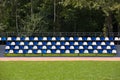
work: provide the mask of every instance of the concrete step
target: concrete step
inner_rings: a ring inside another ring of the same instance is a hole
[[[120,57],[120,45],[116,45],[117,52],[117,56]]]
[[[5,49],[5,45],[0,45],[0,57],[4,57]]]

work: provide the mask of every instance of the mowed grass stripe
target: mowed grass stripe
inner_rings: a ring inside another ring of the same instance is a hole
[[[120,62],[103,62],[95,61],[97,62],[87,61],[78,61],[64,62],[60,61],[50,62],[41,62],[37,61],[39,62],[0,62],[0,80],[120,80]]]

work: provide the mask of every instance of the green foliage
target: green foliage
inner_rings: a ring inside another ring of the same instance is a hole
[[[12,32],[31,32],[31,34],[34,32],[45,32],[49,31],[49,32],[53,31],[60,32],[97,32],[97,31],[102,32],[104,27],[106,27],[106,32],[109,31],[113,31],[113,25],[115,21],[113,21],[113,14],[115,17],[116,21],[119,25],[116,26],[120,26],[120,16],[119,18],[120,10],[120,0],[1,0],[0,3],[0,25],[2,26],[0,29],[1,31]]]

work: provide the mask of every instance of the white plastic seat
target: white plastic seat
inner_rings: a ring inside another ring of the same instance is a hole
[[[89,51],[88,50],[84,50],[84,53],[89,53]]]
[[[96,41],[100,41],[100,37],[96,37]]]
[[[43,37],[43,41],[47,41],[47,37]]]
[[[29,45],[33,45],[33,42],[29,42]]]
[[[80,38],[79,36],[78,41],[82,41],[83,40],[81,36]]]
[[[119,37],[115,37],[114,39],[115,41],[119,41],[120,40]]]
[[[16,41],[20,41],[21,40],[20,37],[16,37]]]
[[[20,42],[20,45],[24,45],[24,42]]]
[[[65,45],[70,45],[69,42],[65,42]]]
[[[80,53],[79,50],[75,50],[75,53]]]
[[[51,50],[47,50],[47,53],[51,53]]]
[[[42,49],[47,49],[47,47],[45,46],[43,46]]]
[[[51,42],[47,42],[47,45],[52,45]]]
[[[38,37],[34,37],[34,41],[38,41]]]
[[[79,43],[78,42],[74,42],[74,45],[79,45]]]
[[[74,46],[70,46],[70,49],[74,49]]]
[[[94,50],[93,53],[98,53],[98,50]]]
[[[87,41],[91,41],[92,40],[90,36],[89,38],[88,36]]]
[[[52,46],[51,50],[52,49],[56,49],[56,46]]]
[[[83,45],[88,45],[88,43],[87,42],[83,42]]]
[[[19,46],[15,46],[14,50],[15,49],[19,49]]]
[[[83,46],[79,46],[79,49],[84,49],[84,47]]]
[[[108,53],[107,50],[103,50],[102,53]]]
[[[70,53],[70,50],[65,50],[65,53]]]
[[[7,41],[11,41],[12,39],[13,38],[9,37],[8,36]]]
[[[5,49],[10,49],[10,46],[6,46]]]
[[[63,37],[60,38],[61,41],[65,41],[65,38]]]
[[[42,53],[42,51],[40,50],[38,50],[37,53]]]
[[[28,53],[33,53],[33,51],[32,50],[28,50]]]
[[[33,49],[38,49],[38,47],[37,46],[33,46]]]
[[[101,45],[106,45],[106,43],[105,42],[101,42]]]
[[[19,50],[18,53],[23,53],[23,50]]]
[[[97,45],[97,43],[96,42],[92,42],[92,45]]]
[[[56,41],[56,38],[54,37],[52,37],[52,41]]]
[[[60,49],[65,49],[65,46],[61,46]]]
[[[56,53],[61,53],[60,50],[56,50]]]
[[[70,36],[69,41],[73,41],[74,39],[75,38],[71,37]]]
[[[105,41],[109,41],[109,38],[107,37],[105,37]]]
[[[116,50],[112,50],[112,53],[117,53],[117,51]]]
[[[29,37],[25,37],[25,41],[29,41]]]
[[[14,51],[13,50],[9,50],[9,53],[14,53]]]
[[[111,49],[111,46],[107,46],[106,49]]]
[[[97,49],[102,49],[102,47],[101,46],[97,46]]]
[[[0,40],[1,42],[1,38],[0,36]]]
[[[88,49],[93,49],[93,47],[92,46],[88,46]]]
[[[38,45],[43,45],[42,42],[38,42]]]
[[[15,45],[15,42],[11,42],[11,45]]]
[[[60,42],[56,42],[56,45],[61,45]]]
[[[24,46],[24,49],[29,49],[28,46]]]
[[[114,42],[110,42],[110,45],[115,45]]]

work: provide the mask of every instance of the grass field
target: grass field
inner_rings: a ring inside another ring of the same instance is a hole
[[[120,80],[120,62],[111,62],[107,61],[105,62],[95,61],[79,61],[73,62],[75,61],[65,62],[60,61],[50,62],[41,62],[37,61],[39,62],[0,62],[0,80]]]

